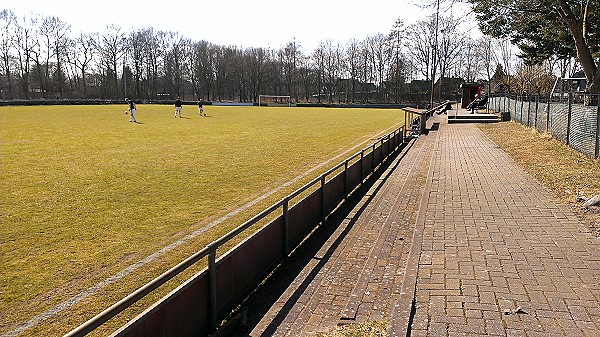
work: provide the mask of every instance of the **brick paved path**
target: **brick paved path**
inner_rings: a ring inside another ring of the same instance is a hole
[[[434,142],[420,141],[432,136],[425,136],[410,145],[408,151],[398,156],[378,181],[346,217],[339,226],[278,299],[245,336],[306,336],[329,330],[339,325],[383,320],[389,318],[400,292],[418,208],[421,200]],[[255,309],[249,307],[249,317]],[[410,302],[405,306],[410,310]]]
[[[355,207],[332,227],[313,251],[298,252],[294,255],[307,255],[298,273],[286,264],[278,274],[290,274],[291,279],[280,281],[280,291],[268,284],[248,303],[249,331],[237,336],[308,336],[340,325],[381,320],[390,322],[389,336],[467,336],[481,335],[502,336],[600,336],[600,257],[599,240],[589,233],[568,208],[563,206],[472,124],[442,124],[440,129],[418,139],[390,167]]]
[[[417,225],[417,232],[422,231],[422,237],[416,240],[421,243],[416,294],[416,306],[411,336],[453,336],[457,335],[528,336],[600,336],[600,259],[599,240],[589,233],[568,208],[562,205],[473,125],[455,125],[442,125],[439,132],[421,213]]]

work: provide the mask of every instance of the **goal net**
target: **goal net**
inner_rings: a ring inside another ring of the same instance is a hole
[[[291,100],[291,96],[287,95],[259,95],[258,101],[258,105],[261,106],[290,106],[292,105]]]

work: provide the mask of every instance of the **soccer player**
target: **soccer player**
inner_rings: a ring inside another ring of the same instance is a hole
[[[175,103],[175,118],[179,116],[181,119],[181,115],[182,105],[181,101],[179,97],[177,97],[177,99]]]
[[[130,100],[127,98],[125,99],[128,105],[129,112],[130,118],[129,122],[132,122],[137,123],[135,116],[136,108],[134,101]]]
[[[203,110],[203,101],[201,98],[198,102],[198,108],[200,117],[201,116],[206,116],[206,115]]]

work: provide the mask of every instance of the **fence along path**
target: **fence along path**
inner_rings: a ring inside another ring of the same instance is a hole
[[[511,119],[524,125],[535,128],[540,132],[549,132],[557,139],[565,143],[574,149],[591,157],[600,158],[600,101],[597,95],[590,95],[590,100],[598,103],[596,105],[586,106],[581,102],[575,102],[572,93],[569,93],[566,101],[553,101],[546,97],[532,96],[499,96],[490,98],[489,108],[494,111],[510,113]]]

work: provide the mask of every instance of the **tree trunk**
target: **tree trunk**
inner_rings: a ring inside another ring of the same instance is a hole
[[[560,16],[565,22],[569,28],[575,42],[578,58],[588,81],[586,90],[590,93],[595,93],[600,92],[600,75],[597,71],[597,67],[595,63],[589,48],[586,43],[581,24],[576,18],[566,0],[557,0],[560,10],[558,11]]]

